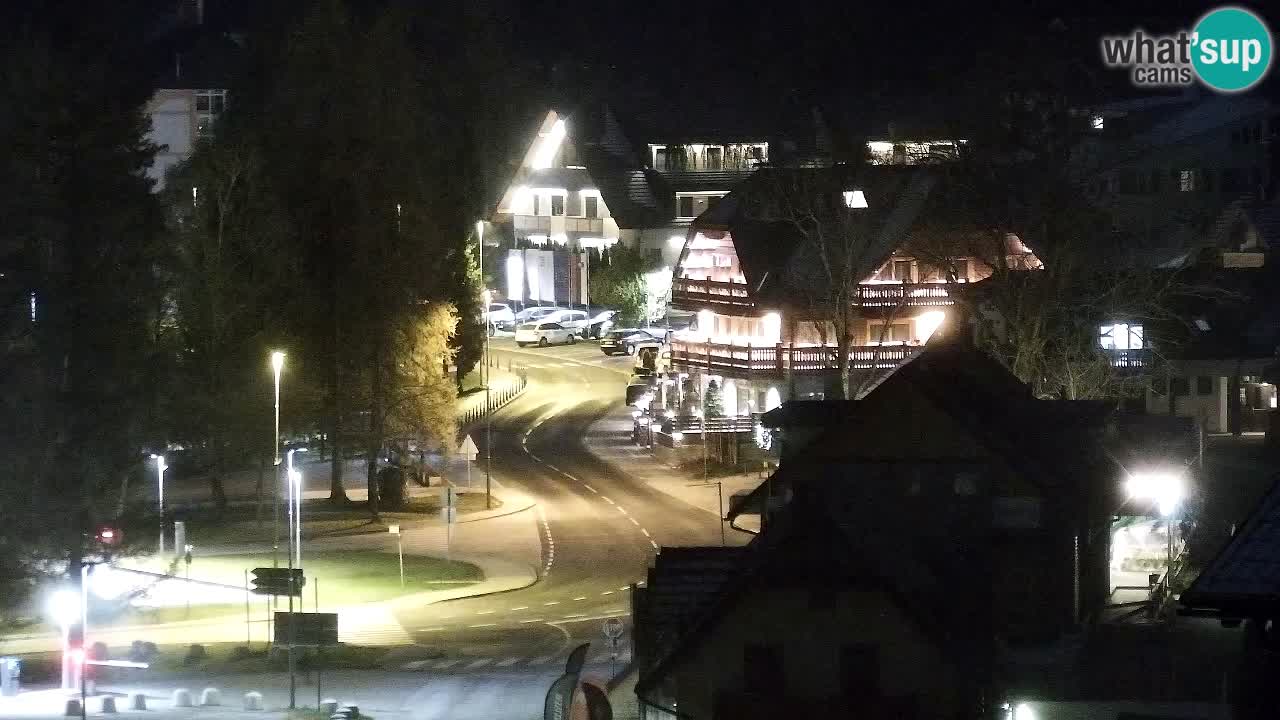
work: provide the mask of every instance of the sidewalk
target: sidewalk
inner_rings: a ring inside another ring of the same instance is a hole
[[[763,481],[757,472],[751,472],[710,478],[711,485],[703,485],[701,476],[691,476],[679,469],[656,460],[648,449],[637,446],[631,440],[632,419],[630,407],[621,407],[613,410],[594,424],[587,433],[584,442],[586,449],[598,458],[654,488],[691,506],[715,515],[720,514],[720,497],[715,482],[722,483],[724,511],[728,511],[731,497],[736,493],[752,491]],[[757,516],[744,516],[736,525],[745,529],[758,530],[759,525]]]

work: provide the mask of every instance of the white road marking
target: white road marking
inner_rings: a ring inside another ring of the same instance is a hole
[[[469,663],[466,667],[466,669],[473,669],[485,666],[493,662],[493,658],[481,658]]]
[[[573,598],[573,600],[578,601],[582,601],[587,599],[587,597],[585,596],[581,596]]]
[[[653,549],[657,550],[658,548],[659,550],[659,545],[655,542],[651,540],[650,543]]]
[[[432,632],[443,631],[445,628],[441,626],[434,627],[419,628],[418,631],[423,632]]]
[[[606,502],[612,505],[617,505],[614,501],[609,498],[605,496],[601,496],[601,500],[602,499]]]
[[[516,657],[511,657],[495,663],[495,667],[508,667],[518,662],[522,658]]]
[[[527,610],[529,606],[518,606],[510,609],[512,611],[514,611]]]
[[[560,601],[550,601],[548,602],[544,602],[543,605],[546,606],[552,606],[560,604]]]
[[[588,484],[584,483],[583,482],[583,486],[588,490],[596,494],[600,494],[599,493],[595,488]]]
[[[564,619],[569,619],[586,617],[586,613],[577,613],[575,614],[563,615]]]
[[[462,658],[454,658],[456,659],[446,660],[436,663],[433,667],[438,670],[447,669],[462,662]]]
[[[622,506],[617,506],[617,509],[621,514],[626,515],[628,514],[625,508],[621,507]]]
[[[470,628],[479,628],[492,627],[496,626],[496,623],[486,623],[482,624],[475,624],[467,626]]]
[[[631,589],[631,586],[623,586],[618,589],[621,591],[627,591]]]
[[[634,525],[638,527],[639,527],[639,523],[634,517],[630,517],[630,522]]]
[[[610,595],[614,593],[616,591],[611,590],[607,590],[600,593],[602,595]]]
[[[477,611],[476,614],[478,615],[482,615],[493,614],[497,611],[493,610],[485,610],[481,611]]]
[[[641,531],[646,537],[650,537],[650,534],[648,530],[647,532],[647,529],[642,528]]]
[[[428,660],[409,661],[403,665],[403,669],[408,670],[420,670],[431,661]]]
[[[520,620],[519,623],[524,624],[543,622],[543,618],[534,618],[530,619]]]

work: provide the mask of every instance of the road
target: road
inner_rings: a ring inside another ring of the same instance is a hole
[[[593,343],[521,351],[508,341],[495,339],[490,351],[501,366],[525,367],[530,381],[526,393],[495,415],[493,423],[493,475],[501,482],[538,499],[542,534],[543,566],[540,581],[527,589],[486,597],[453,601],[399,612],[397,618],[417,644],[446,652],[446,659],[427,666],[447,670],[475,665],[475,661],[446,665],[453,657],[486,654],[494,664],[525,665],[565,653],[577,641],[593,641],[593,649],[601,646],[599,627],[605,617],[629,614],[629,584],[643,581],[649,562],[660,546],[718,543],[718,529],[705,513],[618,474],[585,451],[581,442],[593,422],[622,400],[631,357],[606,358]],[[484,454],[484,433],[476,432],[475,436]],[[601,661],[602,650],[588,656]]]
[[[542,558],[538,582],[521,590],[417,606],[396,605],[393,617],[413,644],[395,650],[397,668],[361,677],[356,686],[345,689],[336,677],[334,691],[359,701],[376,716],[427,718],[531,718],[539,716],[546,687],[561,671],[567,651],[583,641],[593,643],[584,677],[604,680],[614,666],[601,634],[603,619],[630,615],[629,585],[643,580],[653,555],[663,546],[716,544],[720,536],[716,523],[706,513],[618,473],[585,451],[582,441],[593,422],[622,402],[632,358],[606,358],[593,342],[561,347],[520,349],[507,339],[494,339],[490,353],[502,367],[525,368],[530,382],[526,391],[492,418],[492,473],[499,482],[536,499]],[[259,676],[220,679],[230,689],[243,686],[264,691],[270,703],[280,695],[283,677]],[[485,450],[484,432],[474,432],[483,459]],[[168,678],[132,686],[162,688]],[[624,638],[619,665],[629,657],[629,645]]]

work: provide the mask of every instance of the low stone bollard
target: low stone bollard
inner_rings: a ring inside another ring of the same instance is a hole
[[[263,697],[261,693],[254,691],[245,693],[243,702],[244,710],[249,711],[259,711],[263,710]]]
[[[81,704],[79,699],[68,699],[66,702],[64,715],[68,717],[81,717]]]
[[[128,706],[130,710],[141,711],[145,711],[147,708],[146,695],[141,692],[133,692],[128,694]]]
[[[338,700],[331,698],[326,698],[321,701],[318,708],[319,713],[323,715],[332,715],[336,713],[338,708]]]
[[[216,706],[220,705],[220,693],[218,689],[210,687],[203,689],[201,694],[200,705],[203,706]]]
[[[175,689],[172,695],[172,706],[186,708],[193,706],[192,696],[190,691],[186,689]]]
[[[114,696],[107,695],[101,698],[101,712],[105,714],[113,714],[117,713],[116,700]]]

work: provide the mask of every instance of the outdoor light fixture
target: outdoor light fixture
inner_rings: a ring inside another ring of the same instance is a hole
[[[668,243],[671,248],[677,248],[682,247],[685,241],[685,237],[678,235],[673,235],[668,238]]]
[[[917,316],[916,320],[917,324],[917,335],[921,341],[927,341],[940,326],[945,318],[945,313],[941,311],[930,311]]]
[[[164,455],[151,454],[151,458],[156,461],[158,486],[158,505],[160,520],[159,553],[163,555],[165,548],[164,498],[164,474],[167,467],[166,461]]]
[[[1156,502],[1159,512],[1166,518],[1173,514],[1185,496],[1185,478],[1181,472],[1167,471],[1149,471],[1130,474],[1126,482],[1126,491],[1130,498],[1151,500]]]

